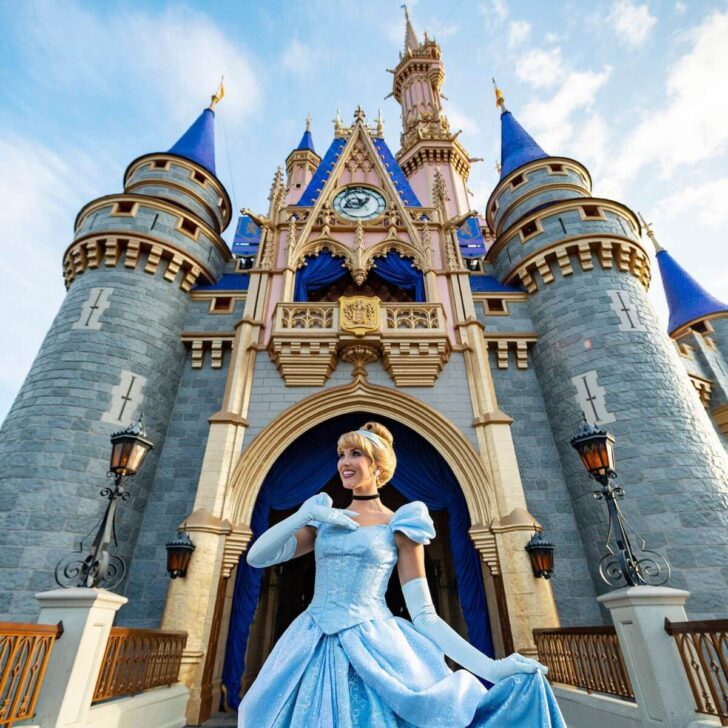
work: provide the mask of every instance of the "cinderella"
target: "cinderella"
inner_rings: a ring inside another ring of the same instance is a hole
[[[347,509],[333,509],[331,498],[323,492],[306,500],[297,512],[263,533],[248,551],[247,562],[260,569],[315,551],[316,566],[315,589],[312,601],[281,636],[239,707],[239,728],[461,728],[468,726],[483,728],[566,728],[550,687],[544,678],[546,667],[517,653],[495,661],[476,649],[437,616],[425,578],[424,548],[436,535],[427,507],[420,501],[410,502],[392,512],[380,502],[377,489],[391,480],[396,464],[392,435],[382,424],[371,422],[338,438],[338,470],[344,488],[352,492],[352,502]],[[385,602],[386,586],[396,564],[411,622],[392,615]],[[446,655],[465,668],[454,672],[445,664]],[[488,691],[475,676],[495,684]]]

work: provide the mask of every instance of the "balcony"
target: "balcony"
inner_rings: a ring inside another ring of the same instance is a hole
[[[384,303],[376,297],[355,296],[342,298],[337,302],[278,303],[274,311],[274,324],[268,349],[269,354],[288,386],[323,386],[340,359],[353,362],[357,367],[381,357],[383,366],[397,386],[432,386],[450,355],[451,348],[446,329],[444,308],[440,303]]]

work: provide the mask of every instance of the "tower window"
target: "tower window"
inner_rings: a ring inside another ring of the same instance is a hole
[[[227,296],[222,296],[220,297],[214,297],[211,302],[209,310],[210,313],[219,313],[224,314],[232,312],[234,305],[233,297]]]
[[[564,173],[564,169],[562,164],[550,164],[548,165],[550,172],[555,173]]]
[[[152,169],[168,169],[169,162],[165,160],[153,160],[151,165]]]
[[[525,182],[525,178],[523,174],[519,174],[512,178],[512,179],[510,184],[513,189]]]
[[[536,221],[531,221],[523,225],[520,229],[520,233],[522,238],[522,242],[525,242],[526,240],[539,232],[539,227]]]
[[[206,182],[206,178],[203,174],[196,170],[194,170],[191,174],[192,179],[204,186],[205,182]]]
[[[199,229],[195,223],[188,219],[183,217],[180,221],[177,228],[191,237],[196,240],[198,235]]]
[[[115,203],[111,213],[111,215],[127,215],[132,216],[136,215],[136,210],[138,203],[134,201],[123,200],[125,201],[119,201]]]
[[[585,217],[597,218],[601,218],[602,216],[601,212],[597,206],[591,205],[585,205],[582,209]]]
[[[504,315],[508,313],[505,301],[501,298],[487,298],[485,301],[485,305],[486,313],[492,315]]]

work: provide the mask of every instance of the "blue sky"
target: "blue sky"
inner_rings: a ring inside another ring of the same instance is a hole
[[[381,107],[389,146],[399,148],[399,106],[386,98],[403,40],[401,0],[277,2],[212,1],[204,2],[45,2],[0,0],[4,42],[0,48],[0,221],[0,266],[6,277],[0,292],[5,344],[0,352],[0,421],[6,414],[64,297],[61,258],[71,240],[75,214],[89,199],[120,190],[125,166],[140,153],[168,149],[208,102],[223,73],[227,91],[217,113],[217,167],[235,205],[265,211],[272,174],[301,136],[307,112],[312,113],[314,141],[320,154],[327,148],[337,107],[346,121],[360,103],[372,119]],[[470,176],[474,207],[482,211],[497,178],[499,123],[489,78],[496,76],[510,108],[547,152],[580,159],[592,172],[595,195],[616,198],[653,221],[659,241],[715,295],[728,301],[728,259],[723,250],[728,233],[728,3],[705,0],[605,0],[601,2],[519,2],[515,0],[420,0],[409,5],[417,32],[426,30],[440,42],[446,67],[445,110],[471,155],[484,158]],[[660,317],[667,319],[656,264],[651,296]]]

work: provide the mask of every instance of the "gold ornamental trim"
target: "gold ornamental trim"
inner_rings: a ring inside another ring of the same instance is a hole
[[[380,309],[381,301],[378,297],[358,296],[347,297],[342,296],[339,300],[340,329],[344,332],[354,333],[357,337],[379,330],[380,326]]]

